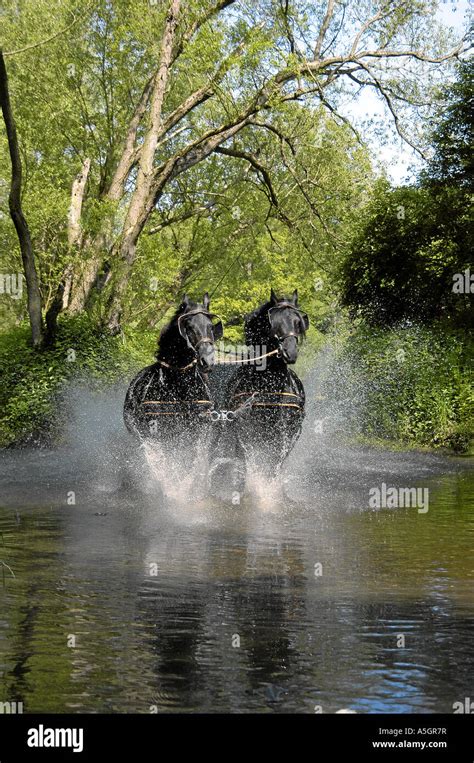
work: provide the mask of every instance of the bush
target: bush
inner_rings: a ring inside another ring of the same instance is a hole
[[[62,317],[58,325],[58,333],[55,345],[38,352],[29,345],[30,330],[27,325],[17,327],[0,335],[0,363],[2,370],[0,429],[0,446],[31,443],[53,438],[56,431],[60,397],[67,383],[76,380],[86,379],[89,384],[99,386],[112,383],[124,377],[130,377],[137,369],[152,362],[157,338],[133,335],[114,337],[101,333],[85,315],[74,318]]]
[[[474,401],[471,378],[473,346],[460,331],[447,331],[445,327],[408,327],[389,330],[360,324],[351,330],[338,352],[335,363],[338,370],[330,375],[331,395],[339,399],[340,406],[347,410],[348,429],[369,438],[392,440],[407,444],[449,448],[458,453],[468,452],[473,435],[473,409]],[[341,386],[341,374],[344,382]]]

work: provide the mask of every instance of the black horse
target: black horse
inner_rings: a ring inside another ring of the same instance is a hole
[[[176,448],[188,444],[196,447],[196,439],[208,433],[211,424],[210,413],[213,407],[208,386],[208,373],[214,363],[214,342],[223,335],[222,321],[212,322],[216,317],[210,310],[210,300],[206,292],[202,304],[190,300],[186,294],[170,322],[161,332],[155,363],[145,368],[132,380],[126,395],[124,407],[124,421],[129,431],[141,440],[157,442],[168,448]]]
[[[297,289],[289,298],[278,298],[272,288],[270,300],[245,317],[245,338],[253,359],[241,365],[237,371],[230,374],[225,385],[224,402],[225,408],[235,412],[233,420],[221,423],[221,434],[215,435],[213,463],[211,467],[211,484],[221,492],[219,485],[225,484],[230,485],[232,489],[241,491],[245,480],[245,464],[251,464],[256,471],[268,477],[276,476],[299,436],[304,416],[305,396],[303,385],[294,371],[289,368],[297,360],[299,343],[309,326],[308,316],[299,309]],[[218,383],[218,374],[212,384]]]

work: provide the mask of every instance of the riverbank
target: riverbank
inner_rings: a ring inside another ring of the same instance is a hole
[[[474,398],[472,384],[473,342],[468,340],[465,333],[440,325],[428,327],[412,326],[388,330],[370,327],[362,323],[340,326],[337,333],[326,345],[328,357],[319,382],[320,393],[337,411],[345,432],[350,439],[376,447],[398,447],[404,449],[442,450],[460,455],[473,453],[474,421]]]

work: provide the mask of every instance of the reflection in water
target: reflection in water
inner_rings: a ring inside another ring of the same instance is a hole
[[[213,503],[189,492],[169,501],[148,485],[141,492],[118,476],[125,461],[123,447],[114,436],[114,446],[71,451],[4,454],[3,466],[16,465],[10,481],[5,477],[0,522],[0,559],[10,566],[0,578],[0,701],[24,701],[25,712],[106,712],[195,711],[332,712],[345,706],[361,712],[452,712],[453,703],[472,695],[474,651],[473,585],[474,475],[455,461],[417,454],[389,454],[325,443],[316,453],[303,440],[286,471],[286,491],[262,507],[250,492],[238,506]],[[420,515],[416,509],[368,510],[368,488],[384,481],[390,484],[430,487],[430,510]],[[76,504],[67,503],[73,490]]]

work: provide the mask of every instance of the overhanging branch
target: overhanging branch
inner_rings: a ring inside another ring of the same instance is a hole
[[[257,159],[253,154],[241,150],[218,146],[214,151],[217,153],[245,160],[260,174],[267,188],[271,202],[275,207],[279,206],[277,197],[274,190],[269,171]]]
[[[156,234],[166,227],[182,222],[195,216],[202,216],[205,212],[209,213],[215,205],[215,201],[211,203],[194,208],[180,215],[177,215],[164,220],[154,227],[147,231],[146,231],[148,235]]]

